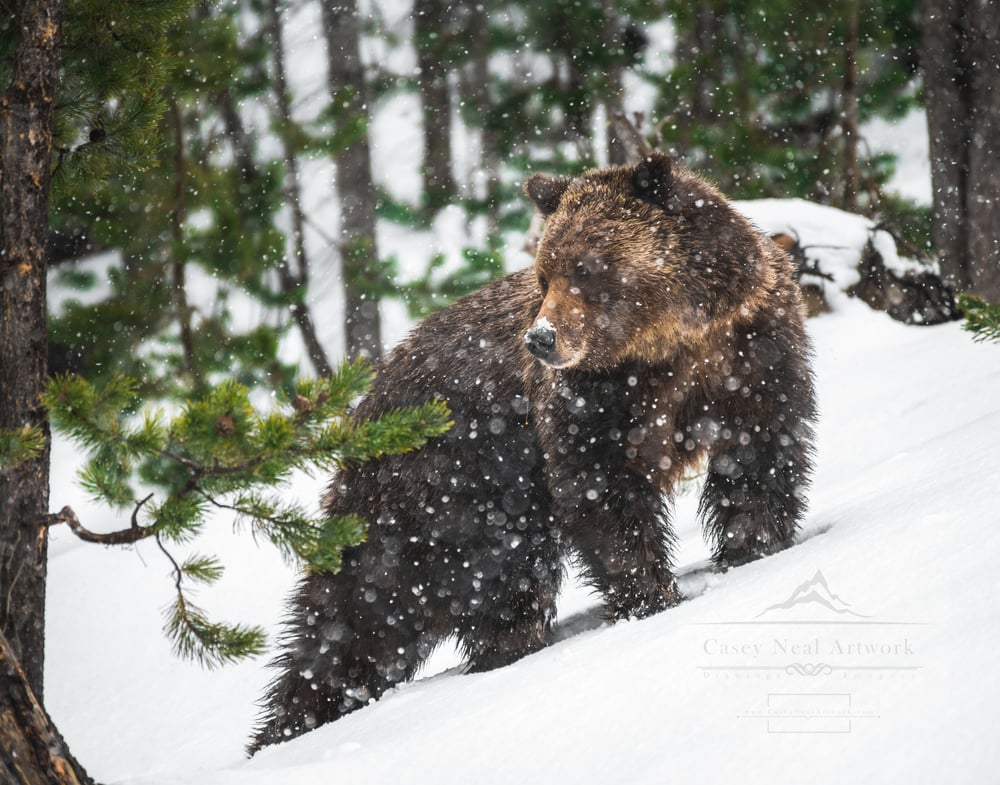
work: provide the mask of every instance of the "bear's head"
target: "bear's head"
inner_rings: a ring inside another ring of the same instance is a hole
[[[670,157],[656,152],[634,166],[593,170],[573,179],[536,174],[526,181],[525,190],[547,221],[536,255],[535,268],[542,303],[524,338],[528,351],[551,368],[603,369],[629,362],[660,362],[674,355],[682,344],[700,341],[712,325],[746,301],[768,275],[759,236],[716,189],[684,169],[672,167]]]

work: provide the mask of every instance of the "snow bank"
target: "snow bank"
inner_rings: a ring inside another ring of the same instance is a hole
[[[871,219],[832,207],[796,198],[792,199],[766,199],[734,201],[733,205],[759,229],[768,234],[784,233],[793,237],[804,252],[808,261],[821,273],[832,277],[832,281],[839,290],[845,291],[860,281],[858,267],[867,243],[872,243],[888,269],[901,276],[909,272],[939,272],[937,267],[898,255],[895,239]],[[809,275],[809,283],[822,284],[824,279]]]

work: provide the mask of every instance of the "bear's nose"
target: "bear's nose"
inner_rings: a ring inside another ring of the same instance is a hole
[[[554,329],[548,326],[537,326],[528,330],[524,337],[525,343],[529,352],[536,357],[543,360],[548,359],[554,352],[556,340],[556,333]]]

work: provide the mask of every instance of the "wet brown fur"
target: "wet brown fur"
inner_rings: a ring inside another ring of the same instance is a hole
[[[675,485],[685,468],[708,461],[700,512],[719,567],[739,564],[789,546],[802,513],[809,474],[814,402],[799,295],[787,256],[739,216],[715,189],[658,154],[634,167],[591,171],[573,180],[534,176],[525,188],[548,220],[533,269],[511,274],[424,321],[383,363],[375,385],[356,413],[360,419],[437,396],[449,401],[457,425],[420,451],[347,468],[335,479],[325,503],[331,513],[360,512],[370,523],[367,541],[346,553],[342,573],[306,575],[294,597],[278,668],[251,751],[336,719],[410,677],[440,640],[457,634],[471,671],[503,666],[547,644],[562,576],[562,558],[575,558],[584,576],[603,597],[608,619],[644,616],[675,604],[679,597],[671,569],[669,507]],[[525,333],[544,316],[556,331],[553,354],[542,363],[526,349]]]

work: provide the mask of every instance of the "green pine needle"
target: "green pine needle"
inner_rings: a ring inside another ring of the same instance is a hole
[[[1000,304],[989,303],[977,296],[964,293],[957,296],[957,302],[966,317],[962,328],[973,334],[973,340],[980,342],[986,341],[993,342],[1000,342]]]
[[[205,584],[212,584],[219,580],[224,572],[224,567],[214,556],[208,556],[193,555],[188,557],[179,569],[183,576]]]
[[[345,416],[351,403],[368,391],[374,378],[374,369],[370,362],[360,358],[343,362],[328,378],[315,380],[311,379],[301,380],[296,387],[296,395],[291,403],[301,419],[317,420],[324,418]]]
[[[43,450],[45,446],[45,436],[43,430],[35,426],[26,425],[15,431],[0,431],[0,469],[12,469],[38,456]]]
[[[131,475],[130,467],[117,461],[109,461],[100,457],[94,457],[77,473],[80,484],[95,501],[102,502],[119,509],[135,504],[136,495],[128,481]]]
[[[266,637],[262,628],[245,625],[230,625],[209,621],[201,609],[191,604],[180,592],[175,602],[166,609],[165,633],[171,642],[174,653],[181,658],[196,661],[204,667],[211,669],[263,653],[266,645]]]
[[[392,410],[376,419],[362,421],[358,423],[341,423],[331,427],[320,440],[340,462],[354,463],[372,459],[383,455],[404,453],[421,447],[431,438],[445,434],[452,426],[451,413],[444,401],[435,400],[413,408]]]
[[[300,552],[299,555],[311,570],[337,573],[341,569],[343,549],[357,545],[364,541],[367,531],[367,522],[357,514],[328,519],[323,522],[318,532],[318,536],[310,549]]]
[[[203,524],[206,505],[205,501],[189,495],[171,495],[159,504],[148,505],[148,512],[157,533],[174,542],[181,543],[190,541],[198,534]]]

